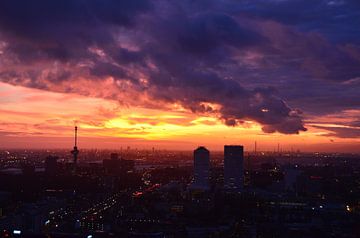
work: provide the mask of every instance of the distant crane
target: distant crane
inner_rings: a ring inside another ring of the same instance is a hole
[[[71,153],[73,156],[73,168],[74,172],[76,171],[77,163],[77,159],[79,152],[78,148],[77,147],[77,126],[75,126],[75,139],[74,143],[75,142],[73,150],[72,149]]]

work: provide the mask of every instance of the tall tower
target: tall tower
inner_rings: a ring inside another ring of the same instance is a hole
[[[210,155],[209,150],[202,146],[194,150],[194,183],[192,184],[192,188],[205,190],[209,189],[209,179],[210,159]]]
[[[75,172],[77,165],[77,156],[78,158],[79,151],[77,147],[77,126],[75,126],[75,131],[74,146],[73,151],[72,149],[71,153],[73,156],[73,168]]]
[[[241,191],[243,187],[244,179],[243,160],[244,162],[243,146],[237,145],[225,145],[224,148],[224,181],[225,189],[236,191]]]

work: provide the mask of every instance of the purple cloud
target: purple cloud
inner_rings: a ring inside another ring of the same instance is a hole
[[[152,2],[146,0],[130,1],[72,1],[68,0],[55,2],[40,0],[30,4],[22,1],[7,0],[0,2],[0,81],[37,88],[88,95],[94,90],[72,86],[77,79],[84,78],[98,83],[97,96],[121,100],[122,91],[132,91],[138,94],[144,93],[152,102],[152,106],[160,106],[167,103],[177,103],[196,113],[207,113],[216,115],[228,126],[240,125],[245,120],[253,120],[261,124],[265,133],[277,132],[291,134],[306,130],[303,120],[303,113],[322,114],[349,109],[358,109],[360,105],[359,84],[350,83],[360,77],[360,50],[355,33],[337,25],[331,28],[332,20],[330,14],[338,11],[327,1],[314,1],[310,4],[305,0],[287,1],[245,1],[241,2],[225,1],[185,1],[177,2],[164,0]],[[345,1],[345,5],[339,6],[339,13],[352,14],[352,8],[360,7],[352,1]],[[103,84],[110,76],[113,80],[112,93],[101,93],[109,89]],[[347,42],[334,36],[333,31],[343,35],[351,35],[351,41]],[[355,26],[360,18],[355,14]],[[327,12],[321,13],[323,7]]]
[[[326,136],[330,136],[342,138],[360,138],[360,128],[356,128],[340,127],[335,127],[317,126],[313,126],[313,127],[326,130],[330,132],[326,134]]]

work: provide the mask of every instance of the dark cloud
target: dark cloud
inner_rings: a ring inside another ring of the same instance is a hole
[[[360,138],[360,128],[341,127],[335,127],[317,126],[313,126],[313,127],[329,131],[325,136],[330,136],[342,138]]]
[[[350,126],[355,127],[356,127],[360,128],[360,120],[356,120],[358,121],[354,121],[350,123]]]
[[[4,0],[0,2],[0,24],[4,30],[26,38],[61,40],[72,36],[64,35],[62,33],[74,33],[78,30],[73,37],[85,37],[81,40],[85,40],[87,34],[83,34],[91,27],[95,27],[99,25],[121,25],[126,26],[132,24],[134,16],[140,12],[148,10],[151,6],[149,1],[145,0],[124,1],[110,0],[90,0],[86,1],[76,0],[48,1],[44,0],[36,0],[31,2],[20,0]],[[93,39],[87,39],[89,42]],[[100,34],[97,39],[101,37]]]
[[[226,45],[237,47],[245,47],[258,44],[265,39],[260,35],[249,29],[241,27],[233,18],[225,14],[205,13],[207,14],[201,14],[194,17],[189,17],[186,22],[183,32],[179,32],[179,41],[181,49],[195,53],[207,53],[215,49],[219,46]]]
[[[55,1],[39,0],[33,1],[5,0],[0,2],[0,81],[49,90],[78,93],[86,95],[102,95],[107,98],[120,99],[124,91],[135,91],[133,102],[142,94],[159,107],[165,103],[177,103],[195,113],[217,115],[226,125],[235,126],[242,124],[244,120],[255,120],[263,126],[263,131],[269,133],[278,132],[288,134],[298,133],[305,130],[302,111],[306,113],[323,114],[346,109],[358,109],[360,101],[357,80],[360,76],[360,52],[357,39],[360,33],[348,28],[349,16],[353,17],[352,27],[357,27],[359,18],[355,11],[359,6],[353,1],[307,1],[303,0],[281,1],[260,0],[248,1],[171,1],[163,0],[152,2],[145,0],[128,1],[118,0],[71,0]],[[80,78],[99,83],[99,88],[82,88],[76,83]],[[103,83],[110,77],[113,81],[112,86]],[[348,42],[336,35],[351,36]],[[109,88],[113,89],[110,93],[101,93]],[[96,90],[96,94],[89,92]]]
[[[351,42],[360,43],[357,30],[360,26],[360,15],[358,10],[360,7],[359,1],[355,0],[315,0],[311,1],[305,0],[249,0],[239,4],[233,3],[234,11],[241,11],[259,17],[274,20],[288,25],[292,25],[303,31],[313,31],[320,32],[334,42]]]
[[[114,43],[111,29],[114,26],[130,27],[134,22],[134,17],[140,13],[145,12],[151,8],[150,2],[146,0],[123,1],[111,0],[91,0],[87,1],[77,0],[50,1],[44,0],[36,0],[31,2],[20,0],[5,0],[0,2],[0,28],[2,33],[15,42],[9,46],[11,50],[24,60],[29,59],[39,59],[45,57],[53,58],[59,60],[70,60],[74,58],[87,57],[88,55],[86,51],[87,47],[98,44],[103,45]]]
[[[280,92],[283,97],[287,98],[289,103],[298,107],[310,114],[322,115],[337,112],[339,113],[344,110],[355,109],[360,108],[360,100],[359,87],[357,86],[343,85],[342,83],[334,82],[325,82],[317,80],[313,80],[310,78],[292,78],[291,82],[285,83],[278,86]]]

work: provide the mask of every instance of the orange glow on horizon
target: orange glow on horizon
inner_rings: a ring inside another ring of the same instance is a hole
[[[329,150],[333,149],[346,151],[350,148],[356,148],[360,141],[358,138],[343,138],[327,137],[329,132],[316,126],[339,127],[349,127],[337,123],[342,119],[332,115],[327,117],[311,118],[306,126],[309,130],[298,135],[268,134],[262,132],[261,125],[252,121],[246,121],[238,127],[229,127],[223,124],[221,120],[211,115],[197,115],[185,110],[179,105],[174,104],[165,108],[174,108],[168,110],[121,106],[115,101],[91,97],[87,97],[70,94],[56,93],[10,85],[0,82],[0,141],[2,147],[37,147],[35,141],[44,138],[52,138],[55,142],[63,138],[72,137],[74,122],[80,127],[80,147],[83,139],[83,147],[93,148],[98,147],[105,148],[109,147],[113,148],[121,145],[126,146],[127,143],[149,148],[153,146],[172,149],[191,149],[198,145],[205,145],[210,148],[219,149],[225,144],[241,144],[253,149],[254,140],[258,142],[259,148],[266,150],[272,150],[279,142],[284,150],[296,149],[305,150]],[[72,140],[66,141],[62,139],[58,144],[54,143],[51,147],[67,147],[72,144]],[[349,115],[359,115],[357,110],[343,112]],[[206,105],[215,109],[218,105]]]

